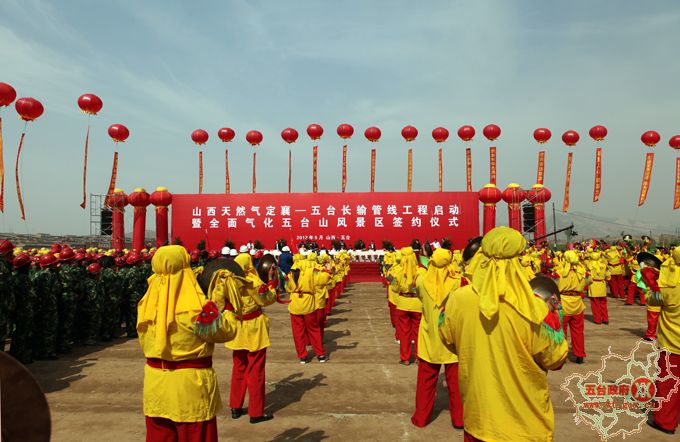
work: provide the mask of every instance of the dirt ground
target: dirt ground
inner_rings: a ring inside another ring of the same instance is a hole
[[[409,421],[414,405],[417,365],[400,366],[382,286],[376,282],[350,285],[330,318],[325,340],[331,357],[328,363],[299,364],[294,350],[288,313],[284,305],[269,306],[271,345],[268,351],[266,411],[275,414],[275,420],[255,425],[250,425],[246,416],[234,421],[227,417],[231,356],[225,347],[216,348],[214,359],[225,409],[218,418],[220,440],[307,441],[334,440],[429,441],[443,439],[463,440],[463,433],[452,428],[448,414],[446,396],[440,375],[439,392],[432,423],[423,429],[415,428]],[[54,441],[144,441],[145,429],[141,406],[144,358],[136,340],[120,339],[105,347],[80,348],[56,361],[40,361],[29,365],[46,392],[51,409]],[[610,326],[594,325],[586,309],[586,363],[580,366],[569,361],[562,370],[549,374],[556,424],[556,441],[581,441],[598,440],[599,436],[585,424],[574,424],[573,409],[565,400],[567,396],[559,387],[567,375],[598,369],[609,346],[613,352],[628,354],[646,327],[644,307],[623,307],[622,302],[609,298]],[[632,441],[654,441],[677,440],[677,436],[668,436],[645,426],[641,433],[625,438]]]

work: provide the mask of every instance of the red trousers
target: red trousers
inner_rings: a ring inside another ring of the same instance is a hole
[[[612,297],[618,298],[622,298],[625,296],[624,289],[624,279],[625,279],[624,275],[611,275],[609,283],[610,290]]]
[[[291,314],[291,322],[294,341],[298,358],[303,359],[308,357],[308,353],[306,349],[306,342],[310,343],[317,357],[326,355],[318,322],[318,313],[315,311],[305,315],[295,315]]]
[[[396,305],[392,303],[388,300],[388,304],[390,316],[391,325],[395,328],[397,327],[397,314]],[[396,333],[395,336],[396,338]]]
[[[165,418],[146,416],[146,442],[218,442],[217,422],[215,417],[208,421],[184,423],[182,422],[175,422]]]
[[[396,310],[397,316],[397,336],[400,343],[400,361],[412,361],[417,355],[417,347],[419,326],[422,314],[418,312],[413,312],[400,310]],[[411,341],[415,344],[412,348]]]
[[[325,308],[321,308],[317,310],[316,309],[317,318],[322,341],[323,342],[325,328],[326,316],[326,312]]]
[[[584,345],[584,314],[582,311],[580,314],[574,315],[564,315],[563,320],[563,325],[565,336],[565,338],[569,336],[568,327],[571,331],[571,338],[572,354],[577,357],[586,357]]]
[[[414,425],[421,428],[427,425],[431,417],[434,406],[440,368],[442,364],[434,364],[419,358],[416,394],[416,408],[411,420]],[[445,373],[447,387],[449,395],[449,409],[453,426],[458,427],[463,427],[463,406],[458,386],[458,363],[453,363],[449,364],[443,364]]]
[[[652,339],[656,339],[657,335],[657,326],[660,312],[654,312],[647,310],[646,319],[647,317],[647,329],[645,333],[645,338]]]
[[[230,408],[242,408],[244,403],[246,391],[248,392],[248,414],[252,417],[258,417],[264,415],[265,377],[266,348],[251,353],[247,350],[233,350],[233,362],[230,395]]]
[[[680,417],[680,391],[676,391],[669,397],[670,392],[674,389],[675,379],[670,378],[662,382],[656,381],[656,397],[668,399],[662,402],[659,410],[653,413],[654,422],[662,428],[666,430],[675,430],[678,425],[678,421]],[[680,378],[680,355],[668,353],[662,351],[658,362],[660,369],[660,378],[663,378],[670,374]],[[665,360],[668,356],[668,361]]]
[[[607,323],[609,322],[608,316],[607,301],[607,296],[601,297],[590,297],[591,310],[593,315],[593,320],[596,324]]]
[[[640,305],[645,305],[645,298],[642,290],[638,287],[636,283],[629,281],[628,284],[628,290],[626,304],[632,305],[634,302],[634,298],[636,294],[639,296],[639,301]]]
[[[485,442],[478,439],[476,438],[470,434],[465,431],[464,434],[464,442]]]

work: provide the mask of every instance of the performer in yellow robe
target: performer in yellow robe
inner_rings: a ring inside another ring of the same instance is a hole
[[[571,331],[571,347],[572,353],[576,359],[575,363],[582,364],[586,355],[584,343],[584,313],[585,306],[583,302],[583,294],[588,281],[586,277],[586,268],[580,261],[578,254],[573,250],[569,250],[564,253],[561,261],[557,265],[555,271],[559,278],[557,284],[560,291],[562,305],[564,314],[563,321],[563,325],[565,336],[568,336],[569,328]]]
[[[588,291],[594,323],[608,325],[609,321],[607,303],[607,282],[610,278],[607,263],[602,257],[601,251],[594,251],[590,253],[589,258],[586,262],[586,266],[590,279]]]
[[[396,298],[397,322],[397,333],[400,344],[400,363],[403,365],[409,365],[414,361],[417,354],[418,336],[419,325],[421,318],[422,304],[416,292],[415,285],[415,280],[419,271],[418,262],[415,253],[411,247],[405,247],[400,250],[401,258],[401,264],[393,267],[395,279],[393,282],[394,287],[398,287],[399,294]],[[401,268],[401,273],[397,275],[397,268]]]
[[[463,404],[465,433],[467,440],[498,441],[551,441],[554,430],[554,419],[546,371],[560,369],[567,357],[567,340],[555,341],[543,329],[543,321],[549,313],[546,303],[534,295],[519,262],[518,256],[525,248],[526,242],[518,231],[506,227],[498,227],[488,232],[482,240],[481,249],[474,258],[472,284],[461,288],[450,294],[446,304],[440,332],[443,341],[459,358],[459,383]]]
[[[449,397],[449,408],[452,425],[456,428],[463,428],[463,409],[458,384],[458,357],[442,343],[438,330],[438,321],[443,308],[451,292],[460,287],[462,275],[458,266],[452,266],[452,254],[448,249],[436,248],[430,259],[427,271],[420,275],[416,281],[416,288],[418,296],[422,303],[422,315],[418,335],[418,373],[416,389],[416,408],[411,420],[416,427],[422,427],[427,426],[433,411],[440,368],[444,366],[446,381]]]
[[[146,417],[147,441],[169,440],[198,441],[217,441],[216,414],[222,407],[216,374],[212,366],[212,356],[215,342],[224,342],[235,337],[235,329],[229,320],[228,313],[220,313],[216,305],[207,301],[190,267],[190,256],[182,246],[171,245],[158,248],[152,260],[152,269],[154,273],[149,279],[147,292],[138,304],[137,333],[142,350],[147,359],[144,369],[143,408]]]

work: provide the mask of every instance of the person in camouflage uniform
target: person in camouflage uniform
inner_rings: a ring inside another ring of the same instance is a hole
[[[57,297],[61,289],[57,266],[58,260],[54,254],[48,253],[40,257],[40,269],[31,275],[31,284],[38,299],[34,313],[35,329],[39,331],[33,334],[33,350],[35,359],[57,359],[58,313],[58,306]]]
[[[11,322],[10,320],[15,305],[14,294],[12,284],[12,264],[14,246],[10,241],[2,240],[0,242],[0,351],[4,351],[6,340],[10,333]]]
[[[127,294],[127,298],[123,307],[125,314],[124,318],[126,325],[127,336],[131,338],[137,337],[136,327],[137,319],[137,306],[147,289],[147,279],[150,275],[150,266],[143,261],[143,256],[135,253],[130,253],[127,258],[126,261],[129,266],[126,270],[125,287]]]
[[[12,320],[14,324],[14,329],[11,335],[11,339],[10,354],[22,363],[27,364],[33,361],[33,355],[32,346],[34,322],[34,310],[37,304],[37,297],[31,283],[31,260],[29,255],[25,253],[21,253],[14,257],[13,263],[14,271],[12,277],[13,291],[16,301],[16,306]]]
[[[67,353],[71,351],[73,343],[73,336],[75,325],[75,317],[78,301],[83,295],[83,289],[82,282],[85,278],[85,272],[75,259],[75,254],[72,249],[64,247],[61,250],[59,258],[61,263],[59,274],[60,289],[57,295],[58,314],[59,320],[57,343],[59,353]]]
[[[120,306],[123,290],[123,286],[118,275],[115,265],[115,259],[110,256],[104,256],[100,258],[100,264],[102,267],[101,282],[103,298],[102,303],[106,308],[102,311],[101,327],[100,335],[103,341],[109,341],[119,335],[121,321],[120,318]]]
[[[99,263],[94,262],[87,266],[87,275],[83,282],[84,292],[84,296],[78,307],[78,327],[82,333],[85,345],[94,346],[100,338],[100,333],[102,329],[102,315],[105,310],[104,299],[104,292],[100,281],[102,268]]]

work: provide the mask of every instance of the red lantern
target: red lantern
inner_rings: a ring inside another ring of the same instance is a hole
[[[500,127],[494,124],[490,124],[486,126],[485,126],[483,130],[483,134],[489,141],[493,141],[499,137],[501,133],[501,131]]]
[[[114,142],[125,142],[129,135],[129,131],[127,127],[121,124],[114,124],[108,127],[108,132],[109,136],[113,139]]]
[[[16,99],[16,92],[14,88],[10,85],[5,83],[0,82],[0,107],[8,106],[10,104]]]
[[[344,139],[348,139],[353,135],[354,131],[353,127],[351,125],[347,124],[340,124],[337,128],[337,135]]]
[[[653,147],[659,142],[661,138],[659,133],[655,131],[651,130],[642,134],[641,139],[641,140],[645,145],[649,147]]]
[[[448,139],[449,135],[449,131],[445,128],[441,127],[436,127],[432,132],[432,136],[434,140],[438,143],[440,143],[444,142]]]
[[[402,129],[401,134],[404,139],[408,142],[415,140],[418,134],[418,130],[414,126],[408,125]]]
[[[375,127],[370,127],[365,130],[364,134],[367,139],[371,142],[378,142],[381,136],[381,132],[379,128]]]
[[[77,101],[78,105],[82,112],[91,115],[95,115],[101,110],[103,106],[103,102],[97,95],[91,94],[84,94],[79,97]]]
[[[546,128],[539,128],[534,131],[533,136],[536,141],[540,144],[544,144],[548,142],[552,135],[550,130]]]
[[[42,104],[37,100],[33,98],[27,97],[29,98],[21,98],[17,100],[15,104],[15,108],[21,119],[25,121],[32,121],[36,119],[42,115],[44,111]]]
[[[323,133],[323,129],[320,125],[316,124],[312,124],[308,126],[307,131],[308,135],[312,140],[316,140],[320,139]]]
[[[575,146],[578,141],[579,141],[580,137],[578,133],[576,131],[572,130],[567,130],[562,136],[562,141],[568,146]]]
[[[196,144],[201,145],[205,144],[208,140],[209,136],[208,132],[202,129],[197,129],[191,133],[191,138]]]
[[[256,130],[252,130],[248,132],[247,131],[246,138],[247,142],[249,142],[252,146],[256,146],[260,144],[262,142],[263,138],[263,137],[262,133]]]
[[[475,128],[469,125],[463,125],[465,126],[461,126],[458,130],[457,133],[460,139],[465,142],[471,141],[475,135]],[[500,130],[499,128],[499,132],[500,134]]]
[[[677,150],[680,149],[680,135],[675,135],[669,139],[669,146],[672,148]]]
[[[295,129],[291,128],[286,128],[281,132],[281,136],[284,141],[289,144],[293,143],[297,140],[299,135],[297,131]]]
[[[607,135],[608,131],[607,131],[606,127],[605,127],[601,125],[596,125],[590,129],[589,134],[591,138],[596,141],[603,141]]]
[[[484,204],[495,204],[499,202],[502,198],[502,193],[495,185],[491,184],[486,184],[481,190],[480,188],[478,199]]]
[[[218,136],[221,140],[222,141],[226,143],[231,142],[235,136],[235,132],[233,129],[225,127],[218,130]]]

